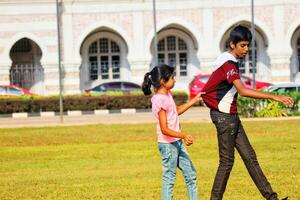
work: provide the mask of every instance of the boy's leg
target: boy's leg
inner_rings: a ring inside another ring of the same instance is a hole
[[[252,179],[261,193],[266,199],[271,200],[276,200],[278,199],[277,195],[272,189],[270,184],[262,171],[260,166],[257,160],[256,154],[248,139],[246,134],[240,121],[239,122],[239,126],[238,133],[236,139],[236,147],[243,160],[250,175]]]
[[[173,194],[174,186],[176,175],[176,171],[178,159],[178,150],[174,144],[172,143],[159,143],[158,145],[162,160],[163,171],[162,184],[162,200],[172,200],[173,198]]]
[[[223,197],[227,183],[234,161],[234,151],[236,131],[237,129],[236,116],[234,115],[227,114],[212,110],[211,113],[211,118],[215,125],[217,130],[218,141],[219,153],[219,165],[214,181],[213,187],[211,193],[211,200],[221,200]]]
[[[189,197],[190,200],[198,200],[198,195],[197,180],[197,176],[196,171],[191,160],[190,159],[187,151],[186,148],[181,140],[178,143],[180,149],[179,150],[178,168],[182,171],[185,179],[186,185],[188,191]]]

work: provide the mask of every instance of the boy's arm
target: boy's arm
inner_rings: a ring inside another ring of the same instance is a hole
[[[193,143],[193,139],[192,139],[191,135],[183,133],[184,132],[178,132],[168,128],[167,121],[167,119],[165,110],[161,109],[158,113],[160,128],[161,128],[161,132],[165,135],[172,137],[181,138],[183,139],[186,145],[191,145]]]
[[[232,82],[240,95],[243,96],[259,99],[269,99],[281,102],[285,104],[286,105],[292,105],[294,102],[292,98],[288,96],[275,95],[275,94],[264,92],[258,91],[251,89],[245,87],[243,83],[240,79],[237,79]]]
[[[202,100],[201,95],[206,93],[201,92],[197,94],[194,98],[187,102],[179,106],[177,106],[177,111],[178,115],[181,115],[183,113],[193,105],[200,102]]]

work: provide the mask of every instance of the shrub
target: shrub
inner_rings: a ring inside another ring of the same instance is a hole
[[[246,117],[272,117],[285,116],[300,115],[300,93],[298,92],[292,92],[288,93],[276,93],[279,95],[284,95],[291,96],[294,100],[295,103],[291,106],[287,107],[281,103],[268,100],[255,99],[246,97],[243,97],[239,96],[238,101],[238,111],[241,116]]]
[[[256,114],[257,117],[280,117],[287,116],[287,110],[278,102],[272,101],[267,104],[267,106],[258,111]]]

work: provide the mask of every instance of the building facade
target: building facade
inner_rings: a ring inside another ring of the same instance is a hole
[[[104,82],[119,80],[135,82],[141,84],[143,80],[143,75],[155,65],[154,48],[154,29],[152,0],[61,0],[60,9],[62,71],[63,93],[68,94],[75,94]],[[211,73],[211,64],[221,52],[226,51],[229,34],[233,27],[239,24],[251,27],[251,0],[156,0],[157,11],[158,53],[157,57],[159,63],[168,63],[176,68],[176,89],[188,90],[188,84],[197,73]],[[56,1],[52,0],[0,0],[0,84],[15,84],[42,95],[57,94],[59,90],[58,46],[56,7]],[[241,73],[252,76],[252,62],[256,63],[257,69],[255,73],[258,80],[273,82],[300,81],[300,69],[299,65],[300,55],[300,0],[255,0],[255,58],[250,55],[241,62]]]

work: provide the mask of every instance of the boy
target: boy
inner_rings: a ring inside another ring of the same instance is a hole
[[[242,96],[261,99],[270,99],[281,102],[287,105],[293,105],[293,100],[291,97],[275,95],[270,93],[261,92],[246,88],[240,79],[237,59],[245,57],[249,50],[249,46],[252,36],[248,28],[241,26],[237,26],[230,32],[230,51],[221,54],[214,63],[214,71],[205,86],[203,90],[206,94],[202,95],[203,100],[210,109],[210,116],[217,129],[217,133],[219,150],[219,166],[215,178],[211,194],[211,200],[218,200],[222,199],[226,186],[234,161],[234,148],[237,149],[252,179],[263,196],[269,200],[278,200],[277,194],[272,190],[271,186],[262,171],[257,160],[255,152],[248,139],[237,113],[237,92]]]

